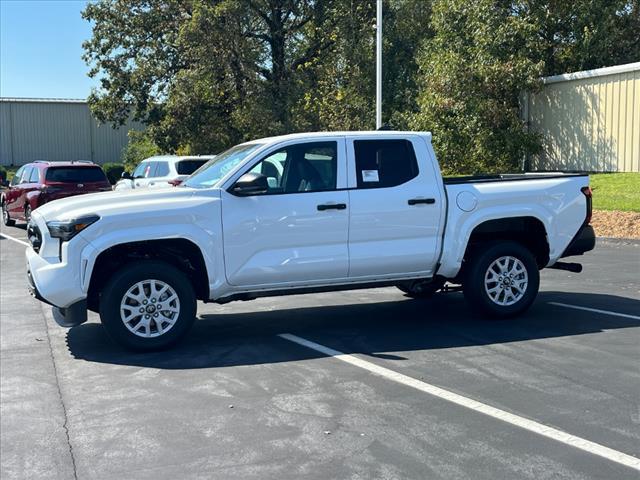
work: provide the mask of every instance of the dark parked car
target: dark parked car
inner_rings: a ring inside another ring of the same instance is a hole
[[[4,224],[10,226],[17,220],[29,221],[31,211],[50,201],[71,196],[111,190],[111,186],[104,172],[101,167],[91,162],[80,161],[76,162],[57,162],[37,161],[20,167],[11,181],[7,190],[3,192],[1,199],[2,214]]]

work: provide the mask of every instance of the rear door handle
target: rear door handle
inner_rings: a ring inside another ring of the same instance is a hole
[[[426,204],[435,204],[435,199],[433,198],[416,198],[412,199],[409,199],[408,202],[409,205]]]
[[[323,211],[331,209],[340,210],[345,210],[347,207],[347,205],[343,203],[339,203],[335,204],[323,204],[317,205],[317,210],[319,211]]]

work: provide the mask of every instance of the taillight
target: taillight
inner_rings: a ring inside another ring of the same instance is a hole
[[[581,192],[585,195],[586,199],[587,212],[586,214],[585,225],[590,223],[592,218],[592,190],[588,185],[587,187],[583,187],[581,188]]]

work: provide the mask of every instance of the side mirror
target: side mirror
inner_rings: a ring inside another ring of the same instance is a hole
[[[247,196],[258,195],[267,193],[269,189],[267,176],[261,174],[249,172],[245,174],[237,180],[235,184],[231,187],[230,192],[231,193],[238,196]]]
[[[124,171],[123,171],[121,175],[121,178],[124,179],[128,179],[130,180],[132,178],[130,174],[128,172]]]

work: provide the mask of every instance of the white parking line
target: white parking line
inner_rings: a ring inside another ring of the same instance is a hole
[[[402,374],[350,355],[288,333],[277,335],[284,339],[319,352],[391,380],[483,414],[579,449],[631,468],[640,471],[640,459],[635,457],[548,426],[474,400]]]
[[[633,319],[640,320],[640,316],[637,316],[605,310],[591,308],[568,304],[557,302],[547,302],[550,304],[567,308],[569,308],[597,313],[600,313],[615,316]]]
[[[3,233],[0,233],[0,236],[9,240],[11,240],[18,243],[28,247],[29,245],[30,244],[25,241],[21,240],[10,236]]]

